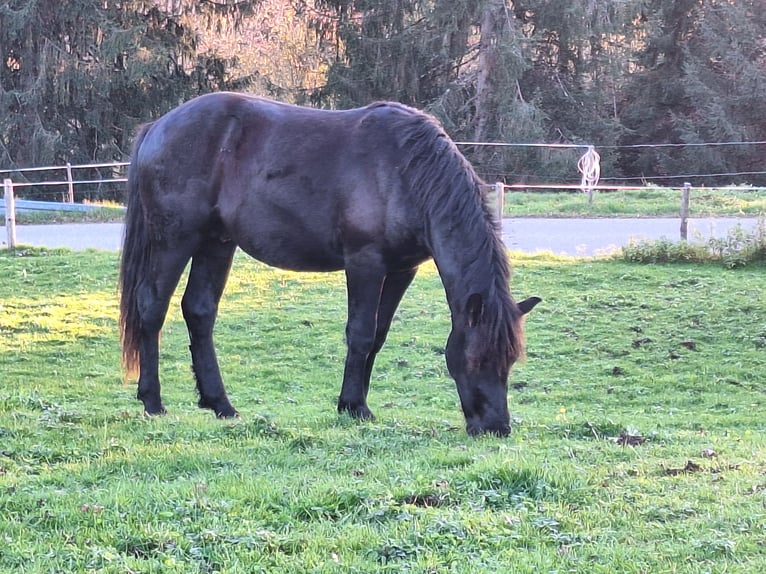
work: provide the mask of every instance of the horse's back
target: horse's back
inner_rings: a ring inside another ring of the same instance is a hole
[[[169,112],[150,127],[135,158],[146,201],[162,233],[168,233],[168,220],[187,236],[200,228],[213,237],[234,240],[249,254],[274,266],[304,270],[331,270],[344,268],[348,253],[378,242],[381,248],[400,250],[402,240],[411,243],[412,228],[422,225],[404,193],[400,173],[400,151],[392,134],[394,119],[413,112],[408,108],[394,104],[378,104],[353,110],[331,111],[300,107],[242,94],[218,93],[198,97]],[[413,250],[415,261],[428,256],[422,247]]]

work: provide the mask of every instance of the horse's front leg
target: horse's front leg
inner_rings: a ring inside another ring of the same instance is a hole
[[[357,269],[347,266],[346,272],[348,300],[348,315],[346,327],[346,338],[347,350],[342,387],[338,401],[338,412],[347,412],[353,417],[365,420],[375,418],[366,401],[368,387],[367,370],[368,358],[374,350],[377,327],[377,315],[385,274],[384,270],[373,270],[369,267]]]

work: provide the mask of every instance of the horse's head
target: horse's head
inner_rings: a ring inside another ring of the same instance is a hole
[[[500,321],[486,315],[484,297],[475,293],[469,296],[463,309],[453,316],[453,328],[447,341],[446,354],[447,367],[456,384],[466,422],[466,431],[472,435],[488,433],[504,436],[510,433],[510,417],[507,401],[507,382],[511,367],[523,352],[523,317],[542,300],[534,296],[517,303],[511,302],[513,306],[506,321]]]

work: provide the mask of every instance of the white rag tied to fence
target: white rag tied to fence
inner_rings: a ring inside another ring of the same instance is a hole
[[[579,160],[577,166],[578,170],[581,174],[581,187],[584,192],[588,194],[588,202],[592,204],[593,198],[593,190],[598,184],[600,176],[600,156],[593,146],[589,146],[586,152]]]

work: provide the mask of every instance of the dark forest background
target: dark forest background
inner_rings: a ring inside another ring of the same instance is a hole
[[[247,91],[305,105],[333,108],[360,106],[379,99],[394,99],[432,112],[456,141],[593,144],[602,155],[602,174],[616,181],[678,184],[677,175],[724,174],[698,183],[766,185],[765,145],[727,145],[766,140],[766,11],[762,0],[269,0],[0,0],[0,169],[128,160],[136,126],[199,94],[220,90]],[[573,181],[578,152],[533,148],[461,146],[483,177],[508,183]]]

